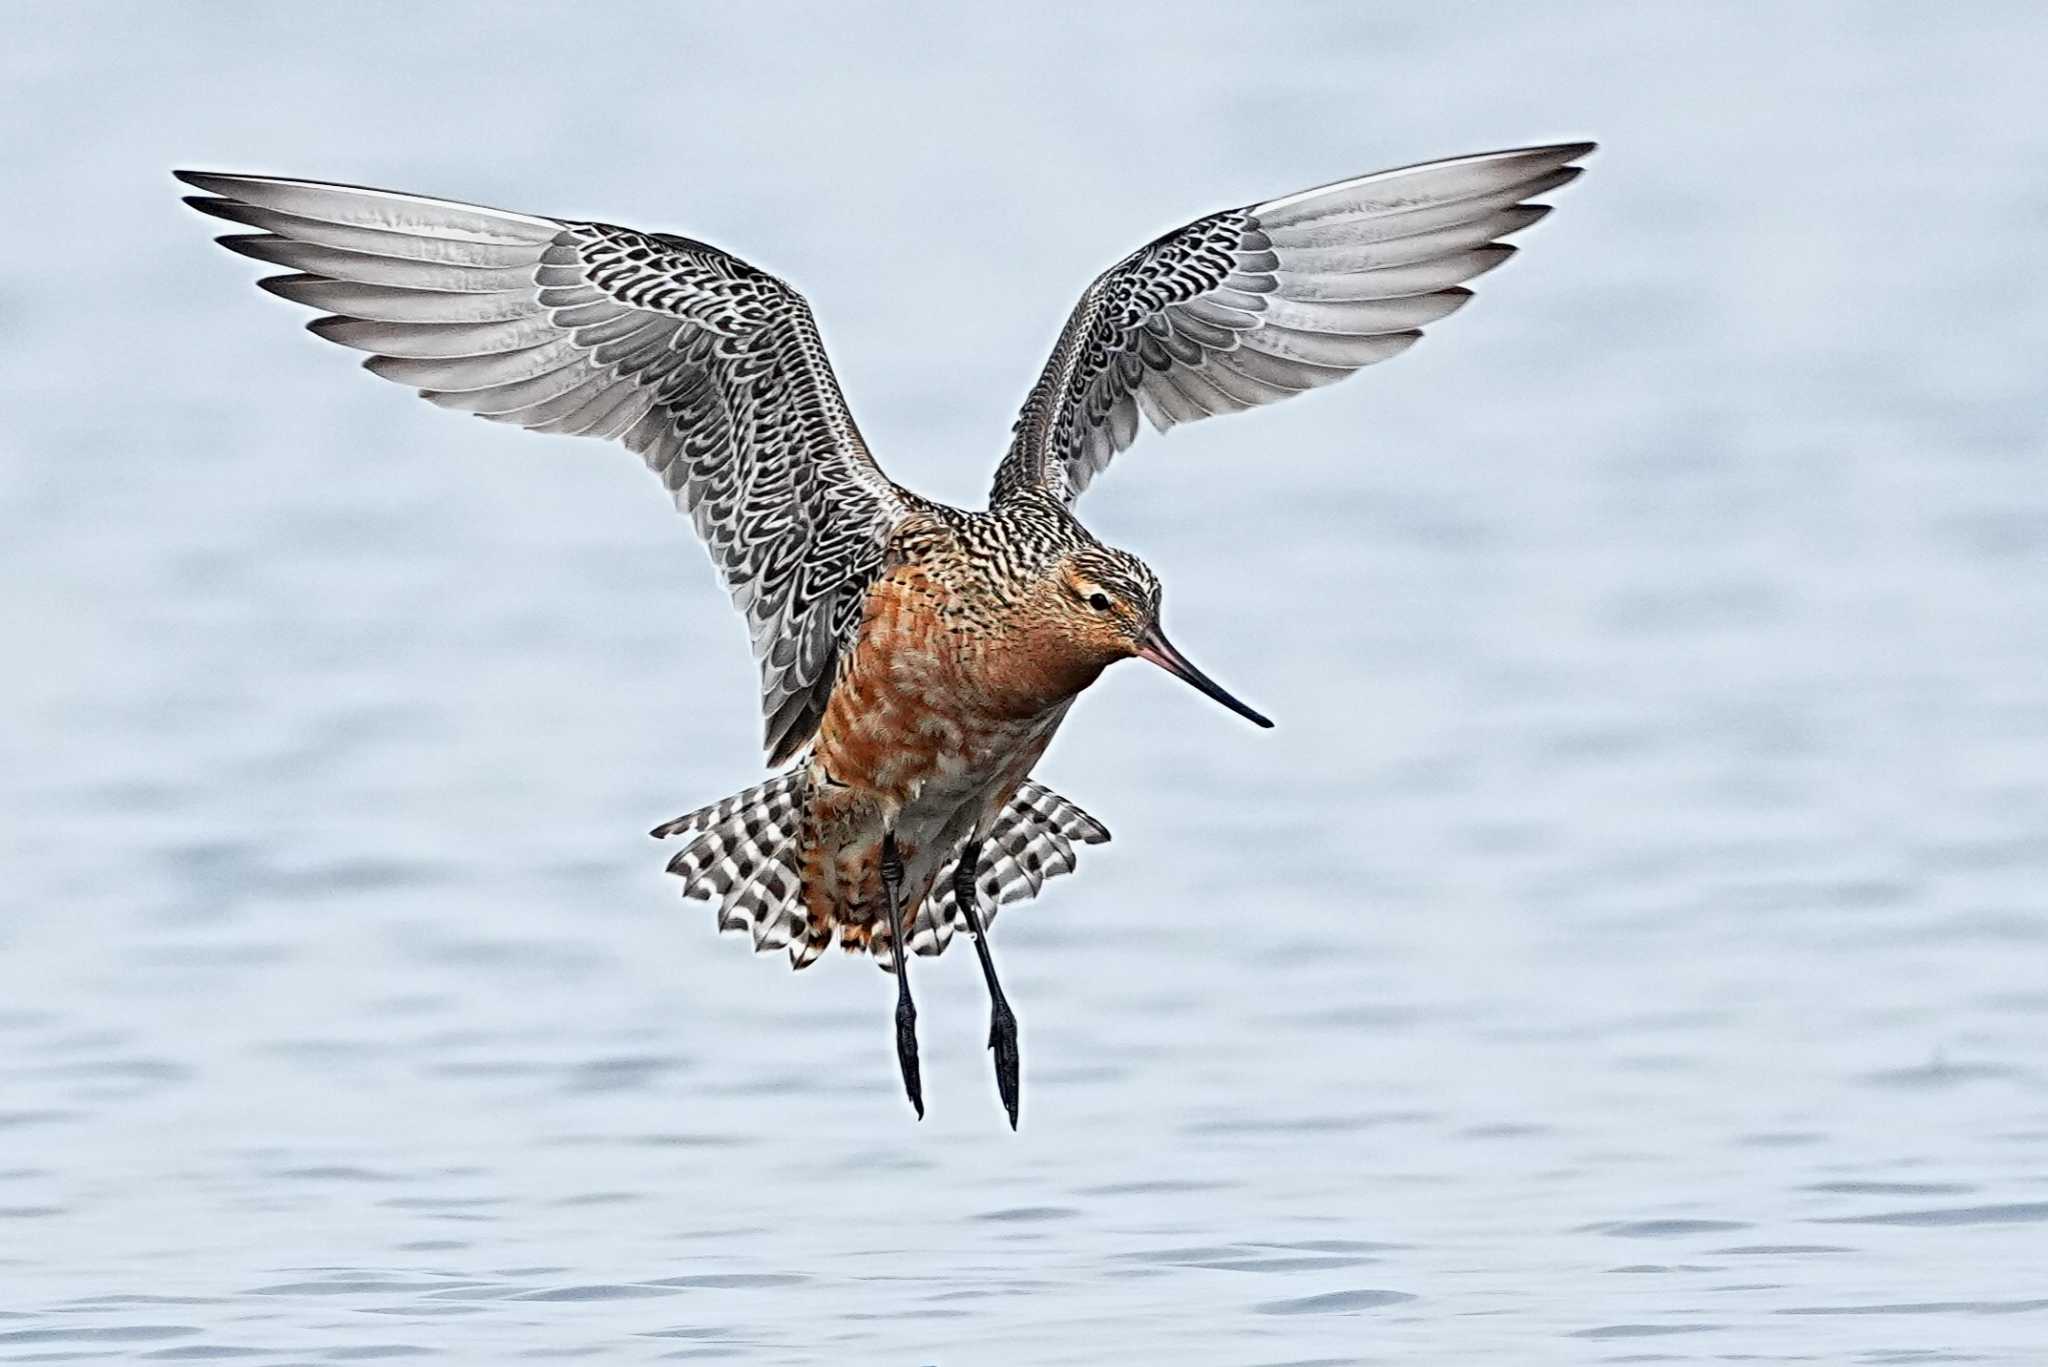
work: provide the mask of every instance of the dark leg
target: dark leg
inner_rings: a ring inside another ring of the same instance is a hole
[[[904,869],[893,833],[884,835],[881,855],[880,872],[892,925],[892,945],[898,989],[896,1016],[896,1040],[900,1066],[907,1094],[921,1121],[924,1115],[920,1068],[915,1032],[916,1013],[908,982],[908,933],[902,916],[901,897]]]
[[[981,844],[971,840],[962,848],[955,874],[954,890],[956,902],[971,930],[992,1003],[992,1021],[989,1046],[994,1052],[999,1093],[1013,1130],[1017,1129],[1019,1106],[1019,1052],[1016,1020],[999,984],[984,924],[979,914],[976,882]]]

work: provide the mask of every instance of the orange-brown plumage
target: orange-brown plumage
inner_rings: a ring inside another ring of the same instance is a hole
[[[909,877],[903,889],[905,924],[912,922],[944,857],[1001,811],[1045,749],[1068,705],[1114,659],[1133,652],[1116,634],[1104,635],[1054,600],[1073,596],[1071,584],[994,586],[963,550],[954,530],[937,520],[906,527],[892,546],[883,574],[867,592],[857,636],[845,655],[809,755],[810,792],[805,819],[802,894],[810,940],[836,925],[840,942],[851,951],[891,942],[880,877],[881,837],[893,830]]]

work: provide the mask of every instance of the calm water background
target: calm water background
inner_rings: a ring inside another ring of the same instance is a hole
[[[0,1361],[729,1358],[759,1363],[2002,1362],[2048,1361],[2048,480],[2042,476],[2048,174],[2038,7],[1209,9],[1181,4],[1047,18],[612,6],[604,23],[564,10],[43,5],[9,11],[0,383],[0,868]],[[1291,406],[1148,439],[1088,496],[1086,516],[1162,570],[1176,638],[1281,724],[1267,735],[1136,666],[1091,693],[1042,770],[1118,833],[996,937],[1025,1028],[1025,1129],[1001,1124],[972,954],[920,963],[930,1119],[912,1124],[888,1052],[888,978],[836,958],[798,979],[675,900],[647,826],[754,780],[757,719],[743,636],[685,526],[623,452],[463,421],[352,371],[178,205],[173,164],[320,175],[691,232],[740,250],[809,292],[869,440],[910,484],[974,500],[1074,291],[1119,253],[1198,212],[1425,156],[1585,134],[1607,145],[1514,262],[1410,356]]]

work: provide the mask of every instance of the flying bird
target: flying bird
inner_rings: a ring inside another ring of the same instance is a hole
[[[896,982],[895,1040],[905,1091],[920,1118],[924,1111],[906,948],[935,956],[963,929],[973,940],[991,1000],[990,1038],[999,1095],[1013,1129],[1019,1110],[1019,1030],[997,976],[987,933],[999,904],[1036,895],[1044,879],[1073,869],[1076,845],[1107,841],[1105,826],[1029,775],[1077,697],[1116,661],[1146,659],[1261,727],[1272,724],[1193,665],[1162,631],[1160,581],[1139,556],[1100,541],[1071,511],[1080,493],[1138,435],[1141,416],[1157,429],[1279,401],[1399,354],[1471,296],[1464,283],[1502,264],[1515,250],[1502,242],[1549,212],[1533,200],[1574,180],[1593,143],[1577,142],[1471,155],[1384,171],[1208,215],[1157,238],[1110,267],[1083,291],[1025,402],[984,510],[957,509],[907,491],[884,473],[856,428],[805,300],[785,282],[702,240],[349,185],[268,176],[179,171],[193,208],[255,231],[218,239],[228,249],[293,272],[260,281],[267,291],[324,313],[307,326],[322,338],[370,353],[365,367],[439,405],[534,431],[619,439],[648,463],[695,525],[748,625],[760,669],[769,779],[654,829],[687,842],[668,864],[688,895],[717,902],[719,924],[806,967],[834,943],[871,954]]]

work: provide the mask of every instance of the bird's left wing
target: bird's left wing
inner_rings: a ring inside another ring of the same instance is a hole
[[[996,476],[995,499],[1034,489],[1068,503],[1136,436],[1141,412],[1157,428],[1269,403],[1337,380],[1408,348],[1424,326],[1456,310],[1471,294],[1460,285],[1502,263],[1515,250],[1499,240],[1536,222],[1548,209],[1529,201],[1574,179],[1591,143],[1569,143],[1474,155],[1384,171],[1202,218],[1147,245],[1096,279],[1078,302],[1016,424],[1012,445]]]
[[[701,534],[749,626],[760,667],[771,763],[792,756],[814,732],[866,585],[878,569],[886,536],[914,500],[882,474],[853,423],[806,302],[784,282],[700,241],[589,222],[562,220],[361,187],[269,177],[179,171],[179,178],[209,194],[187,200],[198,210],[259,231],[220,239],[230,250],[298,272],[261,281],[273,293],[331,314],[308,325],[320,336],[373,354],[365,366],[442,406],[539,431],[620,438],[658,473]]]

